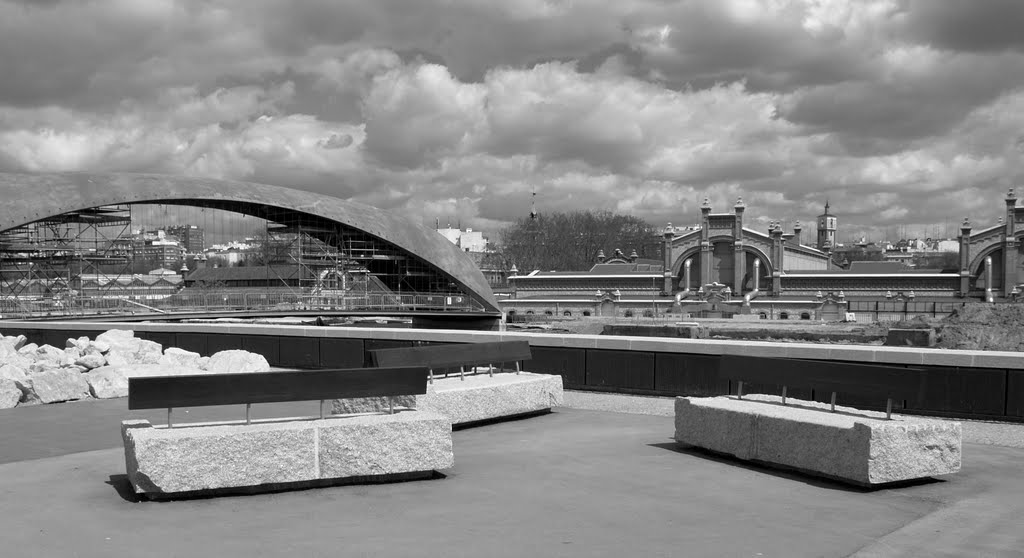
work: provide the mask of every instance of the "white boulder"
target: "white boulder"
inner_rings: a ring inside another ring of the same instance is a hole
[[[158,343],[151,341],[134,338],[119,344],[112,344],[110,349],[106,356],[107,363],[111,365],[118,366],[137,364],[155,364],[159,362],[162,355],[162,346]]]
[[[101,367],[106,365],[106,360],[104,356],[97,353],[86,354],[76,359],[75,364],[76,366],[80,366],[89,370]]]
[[[22,397],[22,391],[14,381],[9,379],[0,379],[0,409],[6,409],[16,407]]]
[[[97,352],[102,354],[110,351],[110,344],[99,340],[95,340],[90,342],[87,347],[85,353]]]
[[[38,345],[34,343],[29,343],[17,350],[18,354],[31,359],[34,360],[36,359],[36,352],[38,348]]]
[[[270,366],[266,359],[263,355],[242,350],[228,350],[221,351],[212,355],[206,369],[213,373],[232,373],[263,372],[270,371]]]
[[[52,362],[59,365],[64,360],[65,356],[64,351],[47,344],[42,346],[41,346],[36,350],[37,360]]]
[[[34,374],[31,378],[32,390],[41,402],[50,403],[88,398],[90,394],[89,386],[81,373],[75,370],[65,369],[57,369],[55,370],[48,370]]]
[[[28,372],[26,368],[12,364],[4,364],[0,366],[0,379],[5,379],[23,382],[29,379]]]
[[[83,336],[76,339],[74,338],[69,338],[66,342],[66,348],[76,348],[80,353],[84,353],[90,342],[89,337]]]
[[[165,350],[161,358],[159,359],[158,364],[166,366],[177,366],[191,368],[199,368],[199,361],[201,357],[200,353],[193,352],[178,348],[170,347]]]
[[[19,335],[17,336],[3,336],[2,339],[3,342],[12,346],[16,350],[17,350],[23,347],[27,341],[27,338],[23,335]]]
[[[112,347],[118,344],[135,338],[133,330],[125,330],[113,329],[100,334],[96,338],[96,343],[104,343]]]
[[[88,384],[93,397],[100,399],[123,397],[128,396],[128,381],[122,370],[117,367],[106,366],[81,374]]]

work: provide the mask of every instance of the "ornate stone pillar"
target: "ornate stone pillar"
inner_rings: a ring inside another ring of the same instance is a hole
[[[663,254],[663,280],[662,295],[665,296],[671,295],[673,290],[673,281],[672,264],[673,260],[672,247],[672,240],[674,236],[674,230],[671,223],[668,223],[663,233],[663,244],[662,248]]]
[[[971,226],[966,216],[960,228],[959,243],[960,281],[959,296],[964,297],[968,296],[970,287],[969,283],[970,275],[970,240]]]
[[[712,252],[712,247],[710,241],[710,224],[709,217],[711,210],[711,206],[708,198],[705,198],[701,206],[702,221],[701,230],[700,259],[701,270],[700,285],[701,287],[711,282]]]
[[[743,279],[745,272],[745,258],[743,228],[743,218],[745,207],[741,197],[738,197],[734,207],[735,213],[733,236],[734,237],[733,254],[734,263],[733,294],[740,297],[743,293]]]
[[[773,296],[780,296],[782,291],[781,286],[781,277],[784,263],[783,232],[780,225],[773,222],[769,231],[769,235],[772,241],[772,286]]]
[[[1015,236],[1015,212],[1017,199],[1012,188],[1008,192],[1006,199],[1005,237],[1003,241],[1003,296],[1007,297],[1011,296],[1011,292],[1016,285],[1016,275],[1018,263],[1018,242]]]

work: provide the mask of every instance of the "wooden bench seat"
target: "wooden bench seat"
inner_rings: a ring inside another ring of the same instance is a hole
[[[432,383],[435,369],[459,368],[460,378],[464,379],[466,367],[488,366],[489,375],[493,375],[494,365],[513,363],[517,373],[521,370],[521,362],[532,359],[529,343],[525,341],[505,341],[462,344],[452,344],[370,350],[373,365],[382,367],[423,366],[429,369],[428,381]]]
[[[258,403],[304,401],[359,397],[385,397],[426,394],[427,370],[421,366],[357,369],[341,369],[298,371],[282,371],[238,374],[205,374],[174,376],[129,377],[129,410],[164,408],[168,409],[168,424],[170,424],[172,408],[242,404],[246,404],[246,421],[250,422],[251,404]],[[323,408],[321,403],[321,418],[323,418]]]
[[[551,408],[563,404],[562,376],[523,372],[522,362],[532,358],[529,342],[523,341],[505,341],[462,344],[451,344],[374,350],[370,351],[373,364],[380,366],[426,366],[429,370],[428,391],[425,396],[417,396],[416,408],[428,410],[450,417],[454,425],[464,425],[550,412]],[[460,380],[441,380],[435,384],[435,371],[458,368]],[[467,374],[466,370],[487,366],[488,374]],[[515,369],[515,374],[493,374],[496,367],[500,369]]]
[[[816,392],[829,393],[831,410],[835,407],[837,394],[860,395],[886,401],[886,419],[891,418],[893,399],[914,399],[920,397],[925,386],[926,378],[925,370],[918,368],[842,362],[744,356],[722,355],[719,367],[719,378],[737,382],[736,395],[742,399],[744,382],[777,385],[782,387],[782,404],[786,403],[789,387],[809,388]]]

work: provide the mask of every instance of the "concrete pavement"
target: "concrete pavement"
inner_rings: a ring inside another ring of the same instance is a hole
[[[1018,477],[1024,449],[965,443],[963,471],[942,480],[870,492],[797,474],[776,471],[693,451],[678,451],[671,440],[673,424],[666,416],[563,408],[549,415],[455,431],[456,464],[443,479],[393,484],[348,486],[269,494],[164,502],[133,501],[124,481],[124,462],[117,425],[128,413],[123,398],[0,411],[0,510],[0,555],[6,556],[310,556],[848,556],[1023,556],[1024,534],[1015,521],[1024,511],[1024,487]],[[254,407],[259,416],[314,414],[317,404]],[[240,416],[241,408],[193,410],[197,420]],[[140,414],[162,421],[162,412]]]

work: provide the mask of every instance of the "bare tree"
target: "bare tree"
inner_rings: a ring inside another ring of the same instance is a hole
[[[641,257],[659,257],[657,237],[652,226],[637,217],[617,214],[607,211],[588,211],[565,213],[542,214],[533,219],[523,218],[500,232],[500,253],[510,267],[513,263],[522,272],[537,269],[546,271],[555,270],[587,270],[595,263],[598,252],[603,250],[609,257],[617,247],[627,254],[636,250]]]

